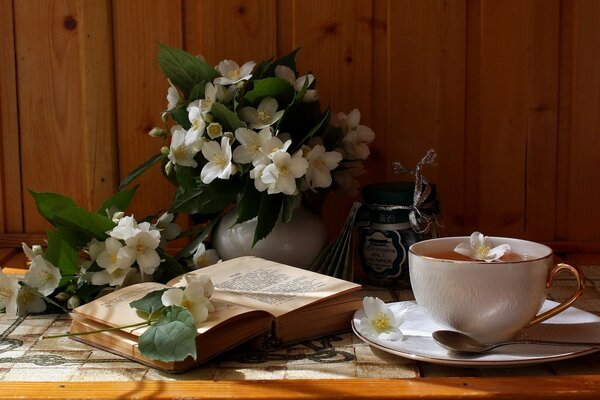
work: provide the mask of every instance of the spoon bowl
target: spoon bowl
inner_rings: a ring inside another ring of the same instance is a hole
[[[468,335],[457,331],[445,330],[439,330],[432,333],[433,339],[439,344],[450,351],[464,353],[480,353],[488,351],[497,347],[508,345],[521,345],[526,344],[564,346],[574,346],[591,347],[595,348],[600,347],[600,343],[594,342],[571,342],[548,340],[518,339],[490,344],[486,344],[482,343]]]

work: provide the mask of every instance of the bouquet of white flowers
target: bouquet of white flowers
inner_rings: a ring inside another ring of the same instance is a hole
[[[328,191],[340,186],[355,195],[358,188],[356,177],[364,171],[361,161],[369,156],[368,144],[374,140],[374,132],[368,127],[360,124],[360,112],[355,109],[348,114],[340,113],[334,116],[329,110],[321,111],[315,78],[311,73],[299,76],[295,61],[296,50],[279,60],[269,60],[256,65],[252,60],[240,66],[232,60],[223,60],[214,68],[202,59],[180,50],[161,46],[158,57],[159,63],[169,82],[167,110],[163,114],[164,127],[153,128],[151,136],[170,139],[170,144],[131,174],[121,185],[126,185],[150,166],[162,161],[166,176],[178,187],[170,211],[174,213],[189,213],[205,221],[215,222],[230,205],[236,204],[239,223],[258,217],[254,243],[268,235],[281,214],[282,222],[288,222],[299,194],[303,193],[302,199],[312,210]],[[191,245],[197,248],[208,233],[205,229]]]

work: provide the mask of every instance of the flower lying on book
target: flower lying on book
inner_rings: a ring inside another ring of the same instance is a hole
[[[395,313],[380,299],[376,297],[365,297],[363,300],[363,307],[365,315],[360,321],[360,332],[365,336],[383,340],[395,341],[403,339],[403,335],[399,327],[402,323],[404,319],[404,313]]]
[[[470,237],[470,243],[461,243],[455,247],[454,252],[458,253],[473,259],[489,262],[499,260],[506,252],[510,251],[510,246],[507,244],[502,244],[494,247],[490,239],[479,232],[473,232]]]
[[[129,328],[147,328],[139,337],[138,347],[141,354],[149,359],[167,362],[183,361],[189,356],[195,359],[197,355],[196,341],[197,331],[197,325],[207,320],[210,312],[214,311],[214,307],[210,299],[214,290],[213,284],[209,276],[188,274],[183,276],[187,285],[182,288],[163,289],[150,292],[140,299],[130,303],[130,307],[134,308],[137,315],[144,321],[124,326],[118,326],[90,331],[49,336],[44,336],[45,339],[62,337],[87,335]]]
[[[240,66],[232,60],[223,60],[214,68],[201,57],[161,45],[158,56],[159,65],[168,79],[167,109],[163,114],[164,127],[156,127],[149,132],[152,137],[170,138],[169,145],[163,147],[162,152],[143,164],[121,183],[123,187],[154,164],[162,162],[167,176],[177,187],[171,211],[204,216],[204,221],[219,219],[223,211],[233,204],[237,205],[238,223],[257,218],[257,225],[253,239],[255,243],[270,233],[280,215],[283,222],[290,221],[297,195],[302,192],[302,200],[308,208],[318,212],[328,190],[341,188],[355,195],[358,188],[357,176],[364,172],[362,161],[370,155],[369,145],[374,139],[374,131],[360,123],[361,115],[356,108],[348,114],[340,113],[334,115],[328,110],[321,112],[315,77],[311,74],[299,75],[295,60],[297,50],[277,60],[272,59],[258,64],[250,61]]]

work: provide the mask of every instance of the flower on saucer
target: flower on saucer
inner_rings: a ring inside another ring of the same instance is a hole
[[[470,244],[460,243],[453,251],[474,259],[489,262],[495,261],[501,258],[506,252],[510,250],[510,246],[508,244],[504,244],[494,247],[490,239],[479,232],[473,232],[470,237]]]
[[[374,297],[365,297],[363,300],[363,307],[365,315],[360,321],[360,329],[362,334],[366,336],[382,340],[396,341],[402,339],[403,335],[399,328],[400,325],[403,321],[403,313],[399,314],[395,314],[381,299]]]

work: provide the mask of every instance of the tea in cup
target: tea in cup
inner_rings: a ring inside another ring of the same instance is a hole
[[[508,244],[510,251],[497,260],[490,262],[469,258],[453,251],[460,243],[469,243],[470,238],[465,236],[430,239],[413,244],[409,249],[409,265],[411,285],[417,302],[433,320],[450,328],[467,334],[484,343],[495,343],[515,337],[522,329],[539,323],[568,308],[581,294],[585,285],[585,277],[577,268],[567,264],[553,265],[553,250],[542,244],[520,239],[497,237],[486,238],[494,245]],[[568,271],[576,277],[577,286],[571,298],[546,312],[538,315],[556,275],[563,271]]]

